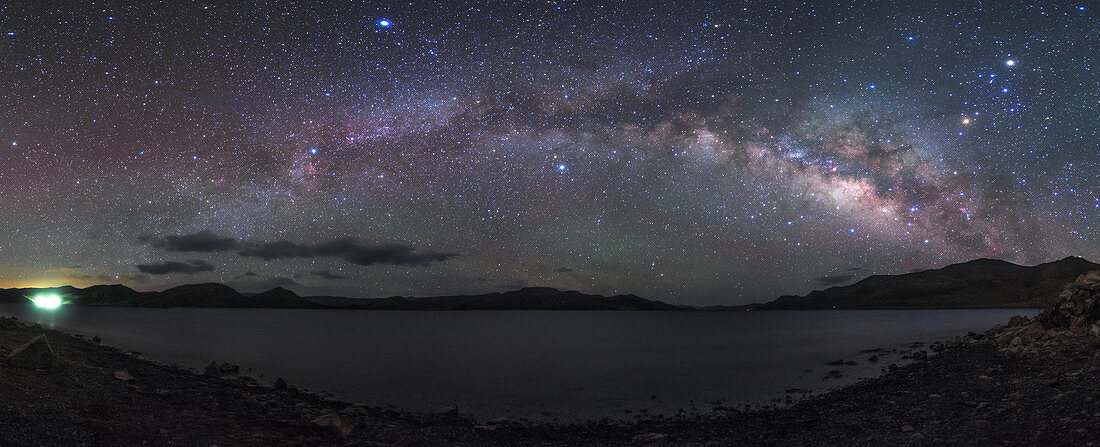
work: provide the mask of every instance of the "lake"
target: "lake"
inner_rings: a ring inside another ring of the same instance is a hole
[[[101,336],[105,344],[140,352],[147,358],[200,370],[214,360],[242,365],[242,373],[270,382],[280,376],[294,386],[369,405],[420,411],[444,411],[455,408],[482,421],[506,417],[545,420],[573,420],[712,410],[718,400],[725,404],[764,403],[786,396],[785,389],[798,388],[820,391],[879,374],[882,367],[898,361],[911,342],[944,340],[1006,322],[1013,315],[1035,316],[1037,309],[718,312],[550,311],[377,311],[65,307],[52,313],[20,305],[2,305],[0,312],[76,334]],[[867,360],[875,348],[896,349],[874,364]],[[825,364],[838,359],[856,360],[856,366],[832,366]],[[824,379],[830,370],[841,370],[845,377]]]

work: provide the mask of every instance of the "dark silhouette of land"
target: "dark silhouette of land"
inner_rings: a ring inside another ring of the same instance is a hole
[[[1033,266],[1023,266],[1003,261],[983,258],[942,268],[898,275],[874,275],[848,286],[840,286],[812,292],[804,296],[783,296],[771,302],[727,308],[742,310],[834,309],[875,309],[894,308],[898,309],[941,308],[1042,308],[1052,305],[1058,297],[1059,292],[1081,274],[1100,269],[1100,265],[1078,257],[1068,257],[1057,261]]]
[[[160,292],[141,293],[122,285],[99,285],[81,289],[70,286],[52,288],[0,289],[0,302],[30,303],[27,298],[49,293],[61,295],[71,305],[167,308],[172,307],[235,308],[314,308],[382,310],[678,310],[676,306],[631,295],[620,295],[608,297],[540,287],[530,287],[510,292],[418,298],[408,297],[394,297],[374,299],[358,299],[339,297],[318,297],[316,301],[301,297],[291,291],[278,287],[262,293],[249,296],[217,282],[179,286]]]
[[[183,285],[159,292],[138,292],[123,285],[97,285],[82,289],[69,286],[44,289],[0,289],[0,302],[27,302],[26,298],[45,293],[56,293],[74,305],[142,307],[281,308],[310,308],[384,310],[701,310],[727,311],[820,309],[934,309],[957,308],[1040,308],[1052,305],[1061,289],[1085,272],[1100,269],[1100,265],[1077,257],[1068,257],[1057,261],[1033,266],[1023,266],[994,259],[979,259],[942,268],[898,275],[874,275],[848,286],[840,286],[810,293],[805,296],[783,296],[771,302],[738,306],[712,306],[706,307],[678,306],[629,294],[609,297],[543,287],[528,287],[510,292],[416,298],[398,296],[371,299],[324,296],[301,297],[289,290],[278,287],[259,294],[243,294],[223,284],[212,283]]]
[[[516,420],[476,421],[457,412],[425,414],[356,405],[301,392],[281,379],[270,385],[240,374],[236,365],[214,363],[202,374],[150,362],[115,348],[100,345],[98,337],[86,340],[12,318],[0,317],[0,443],[7,445],[308,445],[489,446],[520,445],[565,446],[596,445],[612,446],[817,445],[873,446],[890,445],[981,446],[1087,446],[1100,439],[1097,405],[1100,394],[1100,271],[1087,274],[1046,300],[1058,301],[1035,318],[1016,317],[981,334],[973,333],[931,346],[907,366],[889,365],[883,376],[777,408],[724,408],[707,415],[539,424]]]

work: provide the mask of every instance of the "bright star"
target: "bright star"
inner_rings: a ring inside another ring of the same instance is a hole
[[[559,164],[556,168],[560,171],[565,171],[567,168],[568,167],[564,164]]]
[[[318,153],[318,149],[316,148],[310,148],[309,151],[310,153],[315,155],[316,154]]]
[[[1016,63],[1016,61],[1012,59],[1010,59],[1005,61],[1005,65],[1010,67],[1015,65]]]
[[[389,20],[383,19],[382,19],[378,21],[378,25],[384,28],[389,27],[393,24]]]

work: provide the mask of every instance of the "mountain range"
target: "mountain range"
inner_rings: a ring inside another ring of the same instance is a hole
[[[48,288],[0,289],[0,302],[27,302],[28,298],[47,293],[59,294],[71,305],[163,308],[178,307],[267,308],[320,308],[324,306],[300,297],[291,291],[278,287],[262,293],[249,296],[241,293],[225,285],[216,283],[182,285],[159,292],[138,292],[123,285],[97,285],[82,289],[69,286]]]
[[[623,295],[608,297],[537,287],[529,287],[511,292],[419,298],[394,297],[374,299],[359,299],[339,297],[301,297],[291,291],[278,287],[259,294],[249,295],[243,294],[225,285],[216,283],[205,283],[178,286],[161,292],[139,292],[122,285],[97,285],[82,289],[69,286],[44,288],[0,289],[0,303],[26,303],[28,299],[41,294],[56,294],[62,296],[70,305],[167,308],[176,307],[232,308],[315,308],[393,310],[659,310],[677,310],[676,306],[631,295]]]
[[[259,294],[243,294],[223,284],[213,283],[183,285],[158,292],[139,292],[122,285],[97,285],[82,289],[69,286],[46,288],[0,289],[0,303],[27,302],[28,298],[44,293],[59,294],[71,305],[169,308],[174,307],[257,308],[306,308],[385,310],[680,310],[685,309],[739,311],[746,310],[928,308],[1037,308],[1052,305],[1062,288],[1083,273],[1100,269],[1100,265],[1077,257],[1068,257],[1057,261],[1033,266],[1023,266],[1003,261],[984,258],[936,269],[898,275],[874,275],[850,285],[814,291],[804,296],[783,296],[771,302],[737,306],[711,306],[707,307],[677,306],[632,295],[601,296],[541,287],[528,287],[510,292],[417,298],[396,296],[387,298],[365,299],[327,296],[302,297],[289,290],[278,287]]]
[[[1078,257],[1068,257],[1057,261],[1033,266],[1022,266],[1004,261],[984,258],[936,269],[898,275],[874,275],[847,286],[840,286],[812,292],[804,296],[783,296],[771,302],[738,307],[753,310],[812,309],[934,308],[1033,308],[1046,307],[1057,301],[1061,289],[1085,272],[1100,269],[1100,265]]]
[[[576,291],[561,291],[552,288],[536,287],[526,287],[518,290],[500,293],[430,297],[426,298],[394,297],[362,301],[345,307],[356,309],[397,310],[556,310],[564,309],[575,310],[678,310],[678,307],[659,301],[649,300],[633,295],[620,295],[608,297],[584,294]]]

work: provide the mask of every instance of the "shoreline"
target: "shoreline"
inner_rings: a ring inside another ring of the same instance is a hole
[[[250,379],[209,377],[169,365],[158,364],[86,339],[0,317],[1,353],[6,357],[16,346],[44,333],[60,361],[42,370],[0,365],[2,380],[0,438],[17,444],[66,445],[156,444],[281,445],[697,445],[737,443],[751,445],[829,444],[866,445],[887,443],[918,445],[934,442],[940,445],[1008,444],[1084,445],[1100,436],[1100,412],[1089,413],[1100,401],[1100,351],[1070,357],[1056,351],[1033,357],[1009,354],[981,334],[943,348],[938,354],[852,385],[808,397],[779,408],[766,407],[747,411],[727,407],[705,415],[616,421],[602,420],[573,423],[534,423],[526,421],[478,422],[457,412],[428,414],[359,406],[305,392],[262,386]]]
[[[709,315],[644,315],[636,313],[585,317],[578,321],[531,311],[502,321],[487,312],[475,318],[464,315],[443,316],[447,325],[426,317],[392,319],[384,314],[362,319],[352,313],[335,320],[298,316],[296,311],[252,311],[188,309],[124,312],[112,309],[66,310],[72,313],[20,312],[14,308],[2,312],[69,333],[103,337],[103,343],[128,351],[139,351],[141,358],[200,372],[214,359],[239,364],[242,372],[270,385],[278,376],[301,388],[356,404],[418,412],[445,412],[454,408],[478,421],[506,418],[565,423],[607,418],[632,422],[638,416],[706,415],[716,407],[758,407],[785,403],[808,393],[819,394],[881,373],[890,363],[905,364],[913,350],[929,350],[930,343],[1006,321],[1019,311],[872,311],[880,323],[868,323],[863,312]],[[559,337],[548,340],[501,342],[495,340],[522,340],[538,334],[531,330],[513,331],[517,321],[530,322],[519,327],[570,326],[585,334],[596,328],[615,342],[587,341],[587,337]],[[472,326],[487,329],[448,346],[446,352],[435,349],[449,331]],[[629,329],[649,324],[659,327],[692,325],[691,336],[650,331],[651,335],[637,335]],[[425,326],[448,328],[425,337],[404,335],[429,329]],[[315,324],[327,324],[322,336],[310,338]],[[605,362],[599,352],[617,352],[615,362]],[[544,353],[569,353],[565,359],[554,360]],[[433,371],[415,369],[425,362],[438,367]],[[357,337],[378,342],[342,344]],[[511,346],[526,346],[531,353],[508,350]],[[475,356],[466,360],[452,352]],[[802,340],[796,346],[782,340]],[[341,345],[326,349],[327,342]]]

